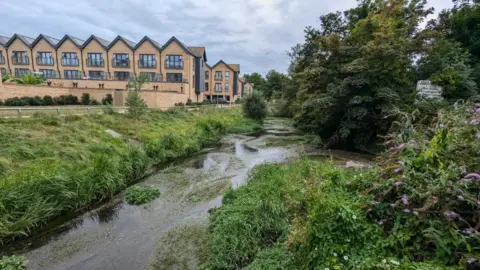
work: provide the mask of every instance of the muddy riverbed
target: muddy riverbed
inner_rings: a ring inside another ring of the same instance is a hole
[[[252,168],[260,164],[271,162],[284,162],[296,159],[302,150],[297,139],[285,140],[272,144],[276,137],[295,136],[296,130],[280,122],[272,121],[267,124],[267,133],[259,136],[229,135],[221,140],[218,147],[181,161],[172,164],[137,184],[141,186],[152,186],[160,189],[162,195],[157,199],[142,206],[134,206],[124,203],[120,194],[113,200],[98,208],[72,221],[60,231],[42,238],[33,238],[24,250],[24,254],[29,261],[27,269],[196,269],[200,244],[203,240],[209,209],[220,206],[223,192],[231,186],[235,188],[245,183]]]

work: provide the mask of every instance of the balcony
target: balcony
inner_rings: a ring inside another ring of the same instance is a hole
[[[62,58],[62,66],[79,66],[79,59],[71,58]]]
[[[79,72],[77,73],[64,74],[63,79],[74,79],[78,80],[82,79],[82,74]]]
[[[139,68],[157,68],[157,61],[155,60],[138,60],[138,64]]]
[[[130,60],[128,59],[112,59],[112,67],[121,68],[129,68],[130,66]]]
[[[108,77],[107,73],[103,72],[96,72],[94,73],[90,72],[88,78],[90,80],[107,80],[108,78]]]
[[[10,59],[12,59],[12,64],[15,65],[29,65],[29,57],[27,56],[14,56]]]
[[[1,54],[0,57],[0,65],[5,64],[5,59]]]
[[[36,63],[37,65],[48,66],[52,66],[54,65],[54,61],[53,57],[37,57],[36,59]]]
[[[45,72],[42,76],[43,78],[48,79],[59,79],[61,78],[58,72],[54,71],[52,72]]]
[[[102,59],[88,59],[87,57],[86,61],[87,59],[87,66],[90,67],[104,67],[104,60]]]
[[[128,72],[115,72],[114,75],[113,80],[120,81],[126,81],[130,80],[130,79],[132,76],[132,74]]]
[[[217,81],[222,81],[223,80],[223,76],[215,76],[214,80]]]
[[[169,61],[165,62],[165,68],[168,69],[182,69],[184,68],[184,64],[183,61]]]

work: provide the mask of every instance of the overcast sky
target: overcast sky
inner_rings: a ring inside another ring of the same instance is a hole
[[[343,10],[356,6],[356,0],[223,0],[77,0],[71,1],[55,0],[1,0],[0,11],[0,34],[10,36],[17,33],[35,38],[41,33],[60,39],[65,33],[86,40],[91,33],[108,40],[113,40],[117,35],[121,35],[137,43],[145,34],[162,44],[172,36],[176,36],[185,44],[191,46],[206,46],[208,63],[212,65],[221,59],[228,63],[240,63],[242,73],[260,72],[264,74],[273,68],[284,73],[290,60],[285,53],[295,44],[303,41],[303,30],[307,24],[318,28],[320,15],[339,10]],[[435,7],[436,12],[452,6],[451,0],[429,0],[429,6]]]

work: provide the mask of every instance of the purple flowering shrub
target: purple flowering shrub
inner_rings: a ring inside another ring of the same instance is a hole
[[[448,264],[455,264],[459,262],[480,259],[480,109],[480,105],[470,104],[447,110],[439,111],[438,116],[427,125],[421,123],[417,125],[410,119],[407,132],[400,131],[388,138],[389,150],[379,158],[380,170],[368,178],[357,180],[356,187],[364,187],[363,194],[371,197],[371,202],[365,207],[369,217],[381,225],[386,235],[385,246],[401,256],[405,256],[414,261],[436,259]]]

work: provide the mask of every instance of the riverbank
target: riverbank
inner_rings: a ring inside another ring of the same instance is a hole
[[[32,231],[67,212],[81,211],[96,203],[109,199],[137,179],[143,176],[149,167],[197,152],[205,146],[214,143],[225,133],[250,132],[260,128],[258,124],[243,117],[240,108],[222,108],[220,109],[202,109],[190,112],[178,109],[161,112],[151,112],[139,121],[134,121],[122,115],[112,114],[61,117],[39,114],[27,119],[0,119],[0,180],[0,242],[10,241],[14,237],[21,237],[30,235]]]
[[[334,160],[312,160],[307,156],[289,165],[268,164],[255,167],[246,185],[226,192],[221,207],[211,211],[206,247],[201,251],[204,258],[203,269],[433,269],[475,269],[479,267],[480,256],[478,248],[480,244],[479,224],[480,208],[479,191],[480,183],[478,150],[480,146],[480,115],[476,106],[467,105],[439,111],[437,117],[428,124],[414,125],[408,117],[401,129],[389,137],[390,149],[378,157],[373,168],[359,168],[340,165]]]

